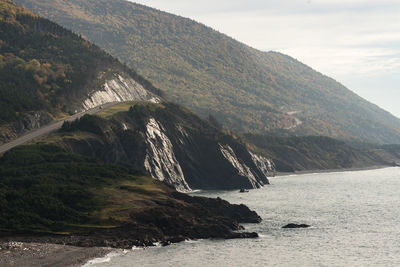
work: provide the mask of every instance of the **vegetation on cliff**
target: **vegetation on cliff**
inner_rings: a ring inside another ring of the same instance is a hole
[[[242,229],[238,222],[260,222],[258,215],[242,205],[232,205],[220,199],[211,199],[187,196],[178,192],[173,188],[154,179],[143,176],[140,172],[120,166],[107,164],[98,160],[68,153],[58,146],[39,144],[19,147],[8,152],[0,158],[0,232],[45,233],[74,234],[79,237],[60,236],[50,242],[59,242],[85,246],[110,246],[130,248],[134,245],[152,244],[157,241],[181,241],[187,238],[202,238],[217,237],[222,238],[254,236],[254,234],[234,234],[233,230]]]
[[[167,187],[149,178],[145,178],[138,172],[118,166],[104,163],[96,159],[66,153],[63,149],[56,146],[44,145],[35,145],[19,147],[8,152],[0,159],[0,206],[0,229],[5,230],[22,230],[50,232],[66,231],[90,225],[105,226],[115,226],[121,224],[113,214],[112,209],[105,211],[105,207],[111,203],[106,200],[111,198],[118,191],[118,185],[126,184],[127,189],[132,182],[137,186],[131,188],[137,192],[137,197],[143,197],[164,191],[168,192]],[[110,190],[108,194],[102,195],[106,190]],[[112,192],[113,188],[116,192]]]
[[[281,54],[272,52],[266,53],[251,48],[194,21],[122,0],[99,0],[95,1],[81,0],[16,0],[28,8],[81,34],[130,66],[136,69],[158,87],[163,89],[171,100],[183,105],[203,116],[213,115],[226,126],[235,131],[263,134],[270,132],[305,135],[323,135],[341,139],[367,140],[372,142],[393,143],[400,143],[400,120],[356,95],[337,82],[315,71],[294,59]]]
[[[109,109],[105,109],[96,116],[85,116],[74,122],[64,124],[60,132],[42,140],[44,141],[58,144],[69,151],[89,156],[99,157],[107,162],[125,164],[147,173],[157,179],[164,180],[180,189],[227,189],[256,188],[268,183],[267,174],[272,175],[273,169],[268,158],[259,158],[260,164],[265,167],[260,167],[257,161],[248,150],[243,142],[233,135],[220,129],[214,122],[202,119],[185,108],[175,104],[166,102],[159,104],[144,102],[121,103]]]
[[[124,71],[151,89],[155,89],[151,85],[133,71],[122,65],[115,59],[94,45],[68,30],[46,19],[42,18],[19,6],[10,0],[0,0],[0,126],[22,118],[26,112],[43,110],[55,115],[64,112],[74,112],[74,107],[79,106],[81,101],[87,96],[89,90],[95,88],[100,74],[107,76],[107,71]]]
[[[358,168],[383,165],[390,165],[395,159],[396,155],[388,156],[386,151],[381,152],[377,148],[358,148],[337,140],[328,137],[318,136],[294,137],[281,137],[247,134],[244,139],[250,143],[255,145],[260,152],[266,154],[274,160],[277,171],[287,172],[311,170],[323,170],[349,168]],[[387,149],[392,148],[392,146],[387,146]]]
[[[245,153],[237,152],[250,150],[257,154],[273,160],[276,171],[285,172],[312,170],[323,170],[347,168],[362,168],[374,166],[390,166],[399,161],[399,149],[395,146],[368,145],[363,147],[350,144],[327,137],[319,136],[295,137],[281,137],[252,134],[236,135],[220,127],[213,119],[203,120],[184,108],[173,104],[156,104],[141,102],[132,102],[117,105],[109,109],[105,109],[96,116],[86,116],[79,120],[71,123],[65,123],[61,132],[54,134],[43,141],[59,144],[68,150],[86,155],[99,157],[109,162],[127,164],[141,170],[146,171],[143,164],[146,150],[146,125],[150,118],[155,118],[164,128],[166,134],[173,144],[176,158],[180,160],[185,179],[192,188],[235,188],[246,187],[237,183],[230,179],[236,174],[229,172],[225,173],[230,167],[222,163],[218,144],[229,144],[239,156],[239,161],[246,159]],[[196,172],[187,171],[195,166]],[[269,175],[274,175],[272,168]]]

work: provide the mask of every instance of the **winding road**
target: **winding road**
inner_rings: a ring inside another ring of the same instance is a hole
[[[53,123],[32,131],[8,143],[6,143],[0,146],[0,154],[4,153],[9,150],[15,147],[26,143],[36,138],[43,136],[60,129],[65,121],[73,121],[87,114],[94,114],[102,110],[113,106],[122,102],[112,102],[105,104],[101,105],[89,110],[73,115],[66,119],[65,120]]]

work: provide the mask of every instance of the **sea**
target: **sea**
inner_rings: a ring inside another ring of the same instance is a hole
[[[261,189],[252,190],[248,193],[240,193],[236,191],[200,191],[192,194],[210,197],[220,197],[234,203],[244,203],[264,218],[261,224],[244,224],[246,230],[258,232],[260,237],[256,239],[214,240],[190,240],[165,247],[137,248],[130,250],[117,250],[103,258],[90,261],[84,266],[199,266],[203,267],[214,266],[400,266],[400,168],[385,168],[385,169],[292,175],[271,178],[271,184]],[[304,223],[312,226],[306,229],[281,229],[287,223]]]

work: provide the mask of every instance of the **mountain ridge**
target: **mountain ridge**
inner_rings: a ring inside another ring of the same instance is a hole
[[[138,71],[158,87],[166,91],[167,98],[185,106],[204,117],[211,114],[226,126],[237,132],[268,133],[277,133],[289,135],[324,135],[339,139],[365,141],[381,143],[400,143],[400,120],[358,96],[339,83],[292,58],[276,52],[262,52],[250,47],[195,21],[130,2],[101,0],[97,1],[77,0],[69,1],[57,0],[16,0],[31,9],[83,35]]]

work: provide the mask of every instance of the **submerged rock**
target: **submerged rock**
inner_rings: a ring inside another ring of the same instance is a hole
[[[298,228],[308,228],[312,226],[305,224],[297,224],[291,223],[289,224],[288,224],[282,227],[283,229]]]

